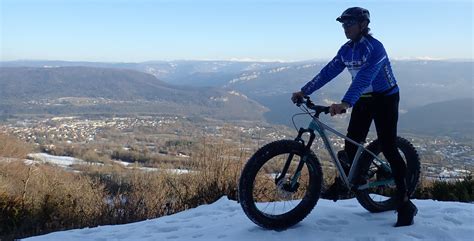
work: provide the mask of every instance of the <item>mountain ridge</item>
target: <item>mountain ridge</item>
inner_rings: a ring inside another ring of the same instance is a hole
[[[228,119],[262,120],[262,114],[267,109],[254,101],[232,92],[213,87],[190,87],[173,85],[159,80],[152,75],[134,70],[124,69],[114,69],[94,67],[68,67],[46,68],[20,67],[2,67],[0,73],[0,95],[3,99],[0,103],[0,114],[44,113],[55,114],[99,112],[109,113],[114,112],[120,113],[151,112],[198,115]]]

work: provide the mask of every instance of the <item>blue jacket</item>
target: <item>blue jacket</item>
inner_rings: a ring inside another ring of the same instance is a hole
[[[382,43],[371,36],[362,37],[358,42],[349,41],[342,46],[335,57],[310,81],[300,90],[306,95],[309,95],[323,86],[339,74],[347,67],[352,77],[352,82],[341,102],[349,103],[352,107],[362,94],[371,93],[382,93],[389,95],[398,92],[398,88],[396,85],[396,80],[393,74],[388,57]]]

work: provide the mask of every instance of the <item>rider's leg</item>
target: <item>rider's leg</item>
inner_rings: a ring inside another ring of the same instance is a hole
[[[347,136],[357,142],[365,141],[365,139],[369,130],[372,119],[371,103],[370,98],[365,97],[359,99],[356,103],[353,108],[349,125],[348,132]],[[341,193],[348,191],[345,185],[342,180],[337,176],[335,180],[331,186],[321,193],[321,197],[325,199],[329,199],[335,201],[339,199]],[[340,160],[343,161],[347,161],[349,165],[351,164],[356,152],[357,148],[358,147],[346,141],[345,144],[345,151],[347,152],[348,160]],[[347,176],[349,171],[348,168],[344,168]],[[340,158],[340,153],[338,153],[338,158]]]
[[[376,97],[374,112],[374,120],[379,141],[381,145],[383,154],[390,164],[391,166],[396,185],[400,195],[397,195],[401,198],[407,191],[405,181],[406,165],[398,151],[396,144],[397,132],[398,110],[399,94],[398,93],[387,96]]]
[[[372,97],[361,97],[355,104],[352,109],[349,125],[347,131],[347,137],[348,137],[358,143],[365,142],[368,133],[373,119],[373,102]],[[344,150],[346,151],[349,162],[349,164],[352,164],[354,158],[358,147],[346,140]]]
[[[409,199],[405,180],[406,172],[406,165],[396,146],[398,113],[399,93],[393,94],[393,95],[376,97],[378,98],[375,102],[374,120],[376,127],[378,138],[381,144],[383,154],[390,163],[397,188],[397,192],[396,199],[397,203],[398,219],[395,226],[402,226],[411,225],[413,222],[413,218],[417,211],[416,207]]]

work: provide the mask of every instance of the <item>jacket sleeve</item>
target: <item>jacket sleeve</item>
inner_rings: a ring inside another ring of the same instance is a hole
[[[353,80],[341,102],[349,103],[352,107],[360,97],[365,89],[370,86],[370,85],[377,75],[387,58],[384,48],[380,47],[375,49],[367,55],[367,61],[361,68]]]
[[[322,69],[318,75],[317,75],[303,87],[302,86],[301,90],[305,95],[309,95],[313,93],[315,91],[319,89],[335,77],[343,71],[346,66],[345,65],[342,60],[341,55],[341,48],[338,52],[336,56]]]

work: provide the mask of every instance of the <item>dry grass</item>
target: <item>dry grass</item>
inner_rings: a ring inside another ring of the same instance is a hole
[[[27,165],[22,161],[0,162],[0,240],[31,236],[59,230],[110,224],[126,223],[168,215],[204,204],[211,203],[223,196],[227,196],[232,199],[237,199],[237,187],[242,167],[251,154],[223,141],[212,139],[200,139],[192,151],[191,159],[185,162],[191,172],[178,174],[171,170],[176,167],[175,163],[155,165],[162,170],[149,172],[138,169],[128,169],[112,162],[109,158],[92,151],[86,151],[82,153],[86,160],[93,161],[99,160],[106,165],[87,165],[76,167],[78,173],[47,165]],[[433,197],[433,189],[439,194],[449,189],[454,189],[472,201],[472,193],[473,181],[469,180],[454,187],[423,181],[416,196]],[[0,137],[1,149],[0,156],[23,158],[28,151],[24,144],[13,138],[4,135]],[[268,187],[265,180],[260,188],[256,186],[256,190],[263,190],[263,200],[269,196],[268,191],[274,191],[274,187]],[[325,175],[329,176],[335,172],[325,170]],[[271,165],[266,173],[273,173]],[[307,174],[303,174],[303,179],[307,179]],[[333,177],[326,181],[331,182]]]
[[[41,233],[56,230],[94,225],[101,216],[105,206],[105,194],[103,186],[92,181],[89,177],[78,174],[67,172],[58,168],[44,165],[26,165],[19,160],[6,163],[0,163],[0,188],[2,206],[0,208],[2,223],[0,230],[0,235],[20,235],[32,233]]]
[[[210,203],[225,195],[237,199],[237,184],[242,165],[242,160],[228,157],[241,156],[233,146],[217,142],[205,142],[194,150],[192,160],[188,161],[192,170],[188,173],[177,174],[172,171],[173,166],[167,165],[160,165],[161,171],[148,172],[137,169],[130,170],[118,165],[113,165],[108,161],[104,162],[109,165],[99,166],[89,165],[80,167],[81,173],[70,172],[57,167],[41,164],[27,165],[22,161],[0,162],[0,238],[25,237],[60,230],[109,224],[127,223],[171,214],[206,203]],[[90,152],[85,152],[91,161],[102,157]],[[17,151],[15,156],[19,157],[21,152]]]
[[[5,134],[0,133],[0,157],[13,158],[25,158],[32,148],[27,144],[22,142],[16,138]]]

